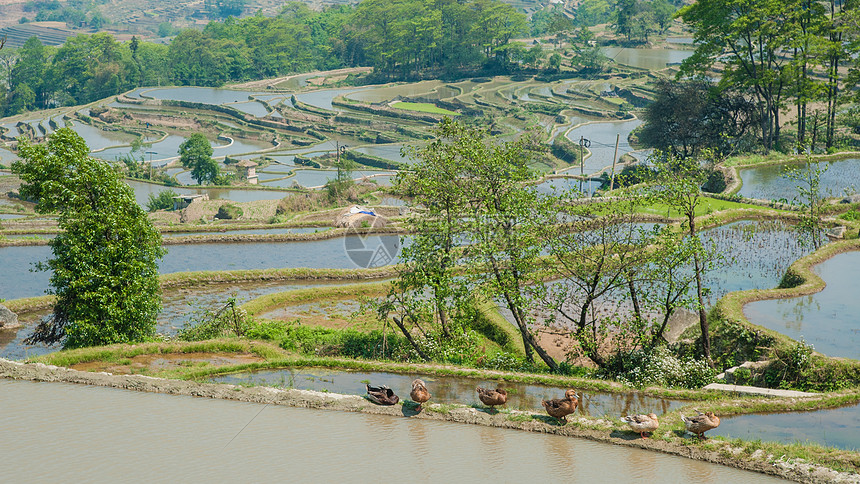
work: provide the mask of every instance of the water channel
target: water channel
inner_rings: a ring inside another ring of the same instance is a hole
[[[679,482],[720,483],[732,482],[759,483],[785,482],[772,477],[685,458],[571,438],[511,430],[396,417],[293,408],[56,383],[0,380],[0,426],[3,430],[0,452],[15,456],[16,465],[7,466],[2,476],[11,482],[58,481],[118,482],[133,479],[170,482],[193,481],[289,481],[294,482],[375,481],[384,478],[422,482],[476,482],[494,475],[505,481],[547,482],[551,481],[672,483]]]

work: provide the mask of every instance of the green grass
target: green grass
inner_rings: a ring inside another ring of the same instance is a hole
[[[737,209],[761,209],[762,207],[756,205],[745,203],[729,201],[711,198],[703,197],[699,205],[696,210],[696,217],[722,211]],[[639,208],[639,212],[649,214],[664,216],[668,215],[671,218],[677,218],[683,215],[674,209],[670,209],[668,205],[662,204],[653,204],[646,207]]]
[[[435,114],[451,116],[458,116],[461,114],[459,113],[438,107],[433,104],[429,103],[395,102],[392,107],[399,109]]]

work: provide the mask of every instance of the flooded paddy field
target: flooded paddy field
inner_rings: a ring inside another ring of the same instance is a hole
[[[417,481],[475,481],[496,473],[510,480],[554,480],[643,482],[759,483],[784,482],[776,478],[709,463],[642,450],[553,435],[391,416],[314,410],[57,383],[44,383],[0,379],[0,421],[5,433],[0,449],[26,462],[40,462],[40,466],[12,466],[3,476],[13,480],[126,480],[131,475],[153,476],[153,462],[158,462],[159,474],[174,480],[281,480],[288,474],[293,481],[356,480],[360,476],[377,476],[382,468],[387,475],[408,476]],[[397,452],[395,459],[375,445],[367,445],[369,435],[382,440]],[[123,455],[123,459],[105,459],[110,455]],[[46,453],[56,457],[44,460]],[[537,452],[522,452],[526,447]]]
[[[366,237],[357,235],[316,241],[218,244],[214,243],[165,246],[168,251],[159,264],[159,272],[163,274],[179,272],[217,270],[232,270],[306,267],[311,268],[346,269],[381,266],[396,263],[401,241],[398,235],[371,235]],[[13,299],[43,295],[48,286],[50,276],[48,272],[31,272],[34,263],[48,260],[51,252],[49,246],[0,247],[0,257],[9,275],[0,279],[0,298]]]
[[[180,195],[203,194],[207,194],[210,199],[215,199],[228,200],[236,202],[247,202],[265,200],[278,200],[284,198],[289,192],[274,190],[264,190],[249,188],[201,188],[171,187],[135,180],[126,179],[125,181],[134,191],[135,198],[139,205],[146,206],[150,195],[156,196],[162,191],[170,189],[176,192]]]
[[[567,389],[565,388],[468,378],[407,374],[337,370],[320,368],[287,368],[279,370],[267,370],[223,375],[211,378],[215,382],[235,384],[251,384],[359,395],[364,395],[366,381],[375,385],[386,384],[402,399],[408,399],[413,379],[420,378],[426,382],[431,393],[433,403],[484,406],[478,399],[475,389],[478,385],[487,388],[502,387],[510,393],[506,408],[544,413],[541,400],[561,397]],[[623,393],[586,392],[578,392],[583,397],[577,410],[578,415],[619,417],[627,414],[652,412],[662,414],[685,405],[690,402],[646,396],[637,392]]]
[[[156,333],[172,336],[189,324],[200,321],[206,311],[216,312],[226,304],[229,298],[233,298],[238,306],[263,295],[295,290],[343,284],[338,281],[317,281],[313,282],[297,281],[266,281],[250,283],[196,285],[191,287],[170,287],[163,290],[162,308],[156,319]],[[25,345],[24,341],[38,322],[44,317],[49,316],[51,310],[41,310],[18,315],[22,327],[14,328],[0,329],[0,358],[19,360],[56,351],[59,347],[50,347],[43,345]]]
[[[847,450],[860,450],[860,404],[845,407],[807,412],[800,412],[744,415],[722,418],[720,427],[708,433],[726,437],[778,442],[789,444],[810,442]]]
[[[814,247],[801,241],[795,227],[780,221],[741,221],[702,231],[701,236],[704,243],[712,242],[719,253],[726,255],[726,259],[714,270],[706,274],[705,283],[710,289],[710,304],[714,304],[719,298],[730,292],[753,289],[768,289],[776,287],[787,269],[794,261],[812,252]]]
[[[738,174],[742,180],[743,184],[738,194],[745,197],[766,200],[783,200],[790,203],[798,196],[797,187],[798,183],[787,178],[786,174],[795,169],[807,170],[806,164],[783,164],[738,169]],[[860,159],[853,158],[844,160],[819,162],[820,166],[827,168],[820,177],[821,194],[826,197],[842,197],[849,193],[860,193]]]
[[[749,321],[784,334],[796,340],[803,339],[814,346],[815,350],[828,356],[860,359],[860,326],[858,318],[860,314],[860,300],[856,280],[860,270],[860,253],[856,251],[837,255],[817,265],[812,269],[826,282],[826,286],[820,293],[792,298],[755,301],[744,306],[744,314]]]

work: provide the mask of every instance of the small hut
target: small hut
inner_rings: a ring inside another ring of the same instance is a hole
[[[209,198],[208,194],[198,194],[182,195],[173,197],[173,210],[181,210],[187,207],[194,202],[199,200],[201,201],[210,199]]]
[[[255,169],[258,165],[258,164],[252,161],[244,159],[237,163],[236,166],[237,172],[240,178],[246,180],[250,184],[258,184],[258,179]]]

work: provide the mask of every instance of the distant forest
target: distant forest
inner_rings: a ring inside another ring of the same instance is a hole
[[[532,22],[514,7],[497,0],[365,0],[354,6],[335,6],[316,11],[299,2],[287,3],[277,17],[254,16],[209,23],[203,30],[186,29],[179,32],[168,45],[139,41],[119,42],[108,33],[72,36],[60,47],[43,46],[37,38],[30,38],[6,63],[5,83],[0,83],[0,115],[7,116],[29,110],[87,103],[141,86],[173,85],[220,86],[227,82],[274,77],[287,74],[352,66],[371,66],[379,79],[411,79],[427,73],[437,76],[462,72],[487,71],[506,72],[527,58],[524,45],[511,41],[516,37],[531,34],[549,34],[573,28],[575,21],[565,16],[560,7],[549,8],[534,15]]]

